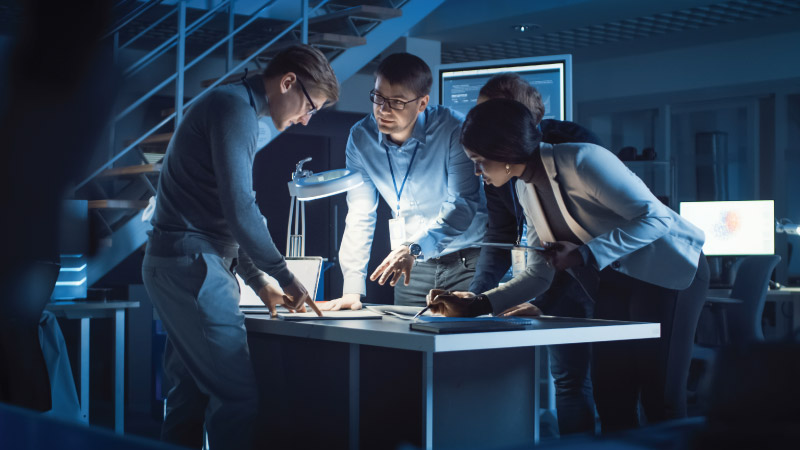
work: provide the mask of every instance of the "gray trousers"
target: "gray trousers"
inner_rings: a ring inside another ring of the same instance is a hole
[[[243,315],[238,306],[240,291],[233,272],[235,260],[208,253],[174,257],[157,257],[145,254],[142,272],[148,294],[162,321],[168,337],[164,357],[165,375],[173,385],[167,396],[166,416],[162,428],[162,439],[169,442],[199,449],[203,441],[203,425],[206,425],[210,450],[247,449],[252,447],[252,433],[258,406],[258,392],[249,353]]]
[[[431,289],[439,289],[455,291],[467,291],[475,273],[480,252],[479,248],[468,248],[442,256],[438,258],[415,262],[411,272],[411,283],[405,287],[403,279],[395,286],[394,301],[396,305],[419,306],[426,306],[426,296]]]

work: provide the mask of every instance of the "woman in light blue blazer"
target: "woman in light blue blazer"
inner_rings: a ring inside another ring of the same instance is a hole
[[[595,318],[661,323],[661,339],[594,344],[593,352],[593,378],[595,398],[603,431],[608,432],[638,426],[637,402],[641,401],[649,423],[686,416],[686,385],[694,333],[708,286],[708,266],[702,251],[704,233],[660,202],[639,178],[628,169],[614,154],[599,146],[583,143],[552,145],[540,142],[541,137],[526,106],[513,100],[494,99],[472,108],[462,129],[462,144],[485,183],[500,186],[517,176],[516,190],[527,219],[529,245],[547,247],[543,252],[529,252],[526,271],[502,286],[483,293],[460,292],[437,296],[431,303],[431,310],[451,316],[469,316],[532,308],[522,303],[546,291],[556,270],[565,270],[577,278],[595,302]]]

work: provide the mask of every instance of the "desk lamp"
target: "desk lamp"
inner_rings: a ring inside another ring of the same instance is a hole
[[[305,232],[305,201],[321,198],[341,193],[362,185],[363,181],[361,174],[347,169],[336,169],[315,174],[309,170],[303,170],[303,164],[313,159],[309,157],[298,162],[288,186],[291,197],[291,204],[287,232],[287,240],[286,257],[301,257],[305,256],[304,236]]]
[[[800,225],[795,224],[788,219],[784,218],[776,222],[776,227],[775,229],[776,233],[782,233],[794,235],[800,235]]]

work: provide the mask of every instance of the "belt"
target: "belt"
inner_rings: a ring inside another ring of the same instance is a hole
[[[472,256],[476,253],[480,253],[480,248],[467,248],[460,250],[440,256],[440,257],[427,259],[423,262],[449,263],[467,258]]]

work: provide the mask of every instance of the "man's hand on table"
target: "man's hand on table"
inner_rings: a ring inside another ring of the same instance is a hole
[[[258,295],[262,301],[268,308],[272,317],[277,317],[276,306],[282,305],[291,312],[299,312],[303,313],[307,312],[304,304],[308,304],[320,317],[322,315],[305,288],[295,277],[290,284],[282,287],[283,293],[277,288],[268,284],[263,287],[259,290]]]
[[[276,317],[277,315],[276,306],[283,305],[292,312],[293,308],[289,306],[294,304],[293,300],[287,295],[282,292],[277,288],[269,284],[267,284],[259,290],[258,295],[262,301],[268,308],[272,317]],[[305,312],[304,306],[300,312]]]
[[[358,310],[362,308],[362,303],[360,299],[360,294],[343,294],[341,298],[335,299],[324,303],[320,303],[319,308],[324,311],[351,310]]]

